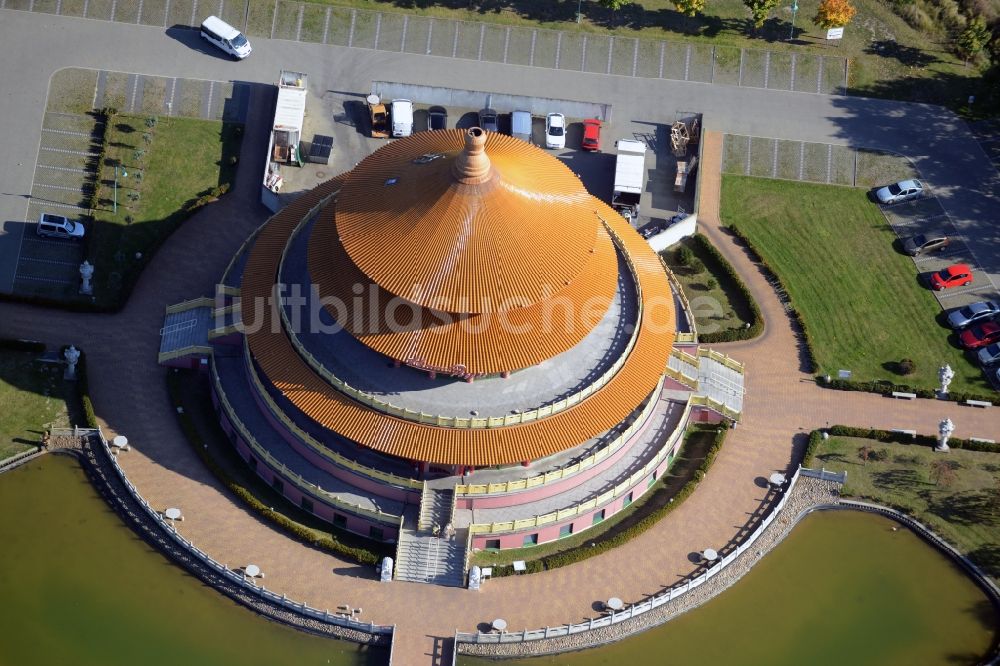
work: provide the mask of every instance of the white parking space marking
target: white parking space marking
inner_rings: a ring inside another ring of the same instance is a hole
[[[62,171],[64,172],[81,173],[85,175],[90,175],[92,171],[84,167],[77,168],[69,167],[63,167],[51,165],[42,164],[38,164],[37,167],[39,168]]]
[[[72,266],[77,266],[76,262],[70,262],[54,260],[43,259],[30,257],[21,257],[20,260],[23,261],[28,261],[40,263],[59,265]]]

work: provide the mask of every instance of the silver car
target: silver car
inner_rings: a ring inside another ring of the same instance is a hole
[[[1000,362],[1000,343],[995,343],[978,350],[977,357],[980,365],[986,367]]]
[[[889,205],[904,202],[918,198],[923,195],[924,189],[922,183],[918,180],[912,179],[897,182],[877,189],[874,194],[877,201],[882,204]]]
[[[951,328],[956,330],[964,328],[976,323],[992,319],[1000,314],[1000,303],[993,301],[982,301],[980,302],[975,302],[967,306],[955,310],[949,313],[947,319],[948,323]]]

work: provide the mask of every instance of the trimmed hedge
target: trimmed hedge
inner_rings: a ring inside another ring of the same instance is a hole
[[[30,340],[18,339],[0,338],[0,349],[15,351],[19,351],[37,353],[43,353],[46,349],[45,343]]]
[[[620,546],[648,530],[682,503],[695,489],[713,463],[724,442],[729,423],[723,420],[703,460],[690,479],[671,499],[630,527],[610,537],[604,538],[595,538],[591,546],[582,545],[574,549],[526,562],[527,574],[561,567],[585,560]],[[499,567],[494,569],[496,576],[510,575],[514,571],[509,567]],[[666,488],[662,483],[654,492],[652,501],[666,493]]]
[[[828,383],[824,375],[816,375],[817,385],[838,390],[871,392],[889,396],[894,392],[904,392],[915,393],[919,398],[932,399],[939,397],[935,389],[916,387],[906,384],[899,384],[886,380],[857,381],[831,378]],[[979,400],[994,403],[998,396],[964,391],[955,391],[948,394],[946,400],[961,402],[968,400]]]
[[[699,248],[708,254],[722,272],[732,281],[747,303],[751,311],[752,318],[749,328],[730,329],[706,334],[699,334],[698,341],[704,343],[715,343],[730,342],[753,339],[763,333],[764,323],[763,316],[755,299],[746,285],[733,267],[704,234],[696,233],[692,238]]]
[[[80,355],[76,368],[77,378],[77,390],[80,400],[86,425],[89,428],[98,428],[98,423],[89,393],[89,387],[87,370],[86,353],[78,348]],[[60,349],[60,355],[69,347],[65,346]]]
[[[811,467],[818,449],[823,440],[823,434],[821,430],[813,430],[809,436],[807,446],[804,452],[802,466],[805,467]]]
[[[742,241],[750,253],[752,258],[763,268],[766,277],[772,284],[776,284],[787,294],[788,290],[776,273],[765,260],[754,244],[750,240],[736,225],[729,224],[728,227],[738,239]],[[786,310],[804,341],[806,353],[807,372],[815,372],[817,367],[815,360],[815,355],[812,342],[806,325],[800,314],[789,302],[786,306]]]
[[[324,551],[345,557],[364,565],[376,565],[382,558],[374,552],[360,547],[349,546],[327,535],[319,536],[310,529],[273,510],[262,502],[249,490],[230,477],[207,452],[207,445],[202,438],[191,416],[184,411],[177,412],[177,408],[182,406],[180,391],[181,387],[174,371],[169,371],[167,381],[170,399],[183,433],[197,455],[214,476],[256,513],[301,541]]]
[[[907,434],[879,429],[854,427],[841,425],[834,425],[827,430],[831,436],[838,436],[864,438],[886,443],[914,444],[933,447],[937,441],[936,436],[919,434],[912,438]],[[993,453],[1000,453],[1000,444],[974,441],[966,439],[950,438],[947,443],[951,448]],[[810,447],[812,444],[812,435],[810,435]]]

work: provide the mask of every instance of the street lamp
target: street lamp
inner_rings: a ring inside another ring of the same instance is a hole
[[[122,179],[127,178],[127,173],[123,166],[121,166],[116,160],[114,172],[115,173],[114,182],[113,205],[113,213],[116,214],[117,212],[117,199],[118,177],[119,167],[121,170],[121,175]]]
[[[581,23],[582,15],[582,0],[578,0],[577,22],[579,24]]]
[[[794,37],[794,24],[796,15],[798,8],[797,0],[793,0],[793,4],[791,8],[792,12],[791,26],[789,40],[790,42]]]

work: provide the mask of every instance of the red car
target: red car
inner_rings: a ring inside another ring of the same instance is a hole
[[[988,321],[974,326],[962,332],[959,339],[963,347],[967,349],[978,349],[1000,341],[1000,323],[992,321]]]
[[[601,121],[597,119],[588,119],[583,121],[584,130],[581,144],[582,150],[595,151],[600,151],[600,139]]]
[[[973,279],[972,274],[972,270],[968,264],[954,264],[932,275],[931,280],[931,285],[934,290],[940,290],[960,286],[966,286],[972,283]]]

